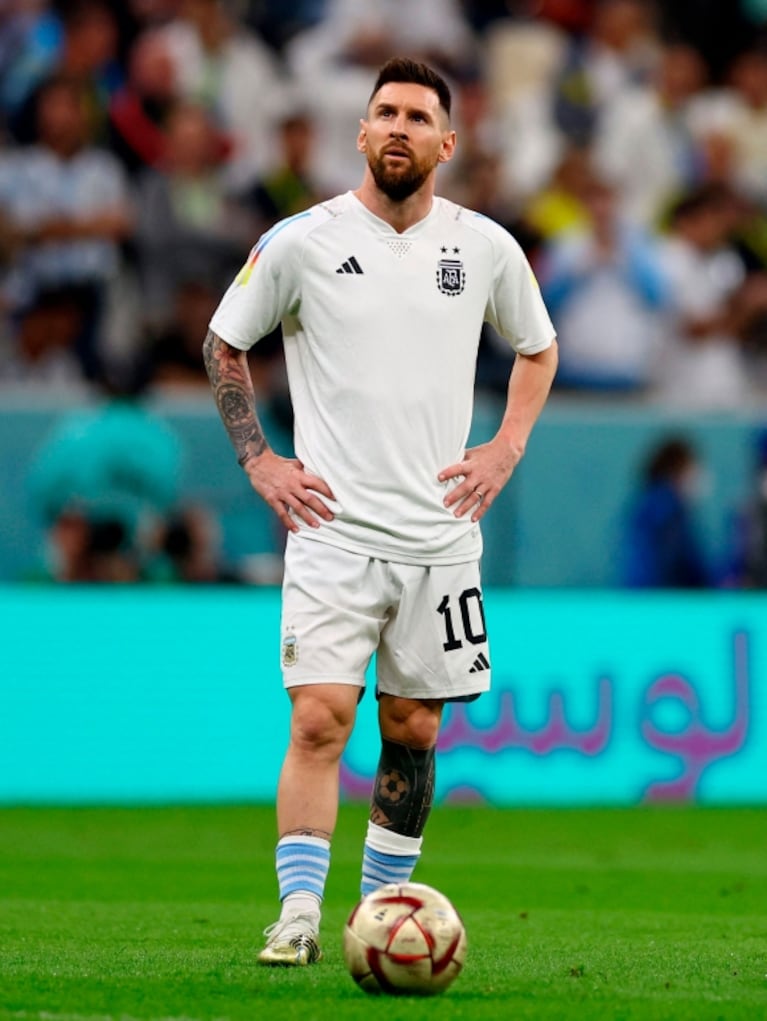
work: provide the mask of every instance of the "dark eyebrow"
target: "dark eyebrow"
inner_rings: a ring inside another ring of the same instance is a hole
[[[406,109],[406,113],[410,116],[417,114],[428,120],[433,120],[433,116],[429,111],[424,108],[418,107],[410,107]],[[374,112],[380,113],[391,112],[396,112],[397,108],[395,105],[389,102],[378,102],[374,108]]]

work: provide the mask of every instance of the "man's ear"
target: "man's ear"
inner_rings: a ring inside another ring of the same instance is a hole
[[[367,127],[367,123],[364,119],[360,119],[360,128],[357,139],[357,150],[361,152],[366,152]]]
[[[439,162],[447,162],[451,160],[454,154],[456,145],[456,134],[454,130],[449,130],[443,137],[438,158]]]

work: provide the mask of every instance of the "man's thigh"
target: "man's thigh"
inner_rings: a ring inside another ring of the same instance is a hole
[[[381,692],[411,699],[467,700],[489,689],[491,676],[490,659],[478,562],[424,567],[397,565],[396,571],[401,583],[400,596],[396,607],[382,632],[377,664],[378,686]]]
[[[290,537],[286,550],[282,600],[281,657],[283,680],[286,687],[326,683],[364,686],[366,672],[386,621],[387,606],[393,597],[384,563],[313,540]]]

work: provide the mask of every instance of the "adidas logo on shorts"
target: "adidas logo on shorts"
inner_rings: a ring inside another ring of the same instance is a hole
[[[471,673],[481,672],[490,669],[490,664],[483,652],[478,655],[469,671]]]

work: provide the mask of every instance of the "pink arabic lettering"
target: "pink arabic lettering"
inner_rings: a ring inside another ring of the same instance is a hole
[[[655,780],[645,787],[643,797],[651,801],[694,798],[706,769],[718,760],[735,755],[749,738],[751,675],[749,636],[744,630],[733,634],[733,706],[731,720],[720,729],[705,722],[699,692],[687,678],[676,672],[664,672],[652,682],[643,695],[640,728],[646,746],[679,760],[682,769],[672,780]],[[563,691],[553,690],[548,694],[548,714],[545,724],[537,729],[527,729],[518,721],[513,692],[505,687],[495,698],[496,712],[490,723],[481,725],[471,721],[470,706],[459,703],[452,704],[437,745],[441,753],[448,753],[469,749],[492,755],[501,751],[521,749],[541,757],[564,749],[588,757],[601,755],[614,735],[614,683],[608,676],[598,680],[596,716],[592,725],[581,729],[575,727],[568,721]],[[368,799],[373,778],[350,767],[347,761],[342,761],[340,778],[343,795],[352,799]],[[460,776],[446,793],[449,800],[475,800],[484,798],[481,780],[478,786],[466,776]],[[672,708],[682,709],[686,716],[686,724],[676,730],[658,721],[659,711]]]
[[[592,727],[580,730],[570,725],[566,717],[564,693],[555,689],[549,693],[547,723],[538,730],[528,730],[519,725],[515,711],[513,691],[503,689],[497,699],[498,711],[491,726],[476,725],[470,719],[467,706],[461,703],[453,703],[439,739],[438,750],[443,754],[469,747],[490,754],[509,749],[523,749],[537,755],[547,755],[554,751],[571,750],[589,757],[597,756],[604,751],[611,737],[613,720],[613,684],[607,677],[598,681],[596,719]],[[369,797],[373,778],[357,772],[342,760],[340,770],[341,791],[345,797],[355,800]],[[472,787],[472,799],[481,798],[481,794]]]
[[[568,723],[565,712],[564,694],[556,690],[549,693],[548,722],[539,730],[527,730],[520,726],[516,716],[513,691],[502,691],[499,700],[499,712],[492,727],[480,727],[472,723],[465,705],[456,703],[451,708],[451,714],[440,735],[438,749],[444,753],[466,745],[490,754],[507,748],[522,748],[538,755],[546,755],[556,750],[570,749],[587,756],[595,756],[603,751],[610,738],[613,716],[613,700],[612,681],[603,677],[598,684],[598,700],[597,717],[593,726],[584,730],[577,730]]]
[[[688,799],[694,796],[704,770],[715,761],[733,755],[743,747],[748,734],[750,699],[750,664],[748,634],[744,632],[736,632],[733,639],[734,704],[732,722],[721,731],[704,723],[698,694],[690,682],[678,674],[665,674],[658,678],[645,693],[641,731],[645,742],[653,748],[678,758],[682,764],[682,774],[670,781],[660,781],[649,784],[645,792],[645,798],[650,801]],[[669,699],[676,699],[689,714],[686,728],[673,732],[657,727],[650,716],[654,708]]]

